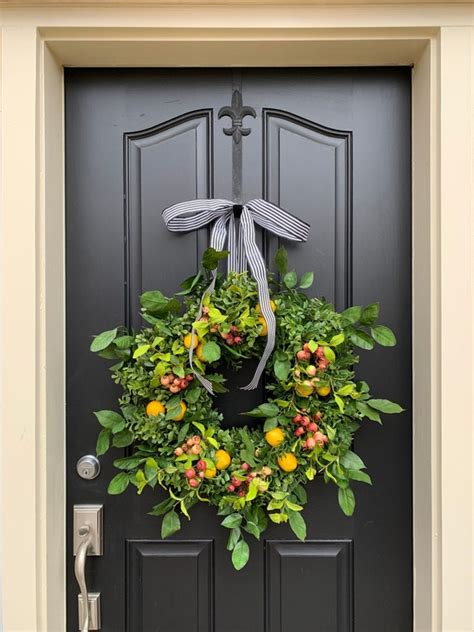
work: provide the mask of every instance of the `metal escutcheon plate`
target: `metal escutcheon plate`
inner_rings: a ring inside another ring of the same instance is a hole
[[[77,472],[80,477],[87,480],[91,480],[96,478],[100,472],[100,463],[98,459],[93,455],[85,455],[80,458],[77,462],[76,467]]]

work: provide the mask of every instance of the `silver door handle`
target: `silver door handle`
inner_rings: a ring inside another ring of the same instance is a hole
[[[80,590],[78,597],[78,629],[82,632],[94,631],[101,629],[100,593],[88,593],[86,578],[86,564],[88,556],[102,556],[102,505],[74,505],[74,536],[73,540],[75,560],[74,565],[75,576]]]
[[[84,538],[80,544],[77,551],[74,568],[76,579],[78,583],[82,599],[82,622],[81,632],[89,632],[89,601],[85,573],[85,569],[88,551],[92,542],[92,535],[89,525],[85,525],[79,529],[79,535]]]

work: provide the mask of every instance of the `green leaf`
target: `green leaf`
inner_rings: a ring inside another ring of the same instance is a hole
[[[367,404],[372,408],[384,413],[390,414],[394,414],[399,413],[404,411],[404,409],[396,403],[390,401],[385,399],[372,399],[367,401]]]
[[[144,462],[146,458],[142,457],[133,456],[131,457],[127,457],[115,459],[113,463],[115,468],[126,470],[133,470]]]
[[[241,535],[241,532],[239,527],[237,527],[230,530],[227,546],[227,550],[232,551],[235,547]]]
[[[230,252],[226,250],[222,251],[218,251],[210,246],[204,253],[202,259],[202,264],[205,269],[210,270],[214,270],[218,265],[219,260],[225,259]]]
[[[257,417],[274,417],[278,415],[279,411],[279,407],[274,404],[266,402],[266,403],[262,404],[256,408],[250,411],[241,414],[248,416]]]
[[[113,433],[120,432],[125,426],[125,421],[122,416],[117,413],[113,411],[106,410],[98,411],[93,413],[97,418],[100,424],[105,428],[111,429]]]
[[[355,499],[353,491],[348,487],[344,489],[339,488],[338,493],[338,501],[340,506],[342,510],[346,516],[350,516],[353,514],[355,507]]]
[[[128,487],[130,482],[130,478],[128,472],[121,472],[115,476],[110,482],[108,488],[108,493],[112,495],[117,495],[123,493]]]
[[[331,339],[329,343],[330,346],[334,346],[334,347],[338,346],[344,342],[345,338],[345,334],[341,332],[341,333],[334,335]]]
[[[377,319],[379,315],[379,303],[373,303],[363,308],[360,319],[360,323],[367,326],[372,325]]]
[[[366,350],[370,350],[374,348],[374,343],[371,337],[365,332],[361,330],[355,330],[350,334],[350,338],[354,345]]]
[[[129,349],[132,345],[134,341],[134,336],[125,335],[123,336],[118,337],[114,340],[114,344],[118,349],[123,350]]]
[[[133,354],[133,358],[136,359],[143,355],[150,349],[150,345],[149,344],[145,344],[140,346],[135,350]]]
[[[341,312],[341,316],[342,316],[345,323],[349,324],[353,324],[359,321],[361,317],[362,312],[362,308],[359,306],[353,306]]]
[[[353,480],[366,483],[370,485],[372,485],[372,481],[369,475],[365,472],[358,470],[348,470],[347,473],[350,479]]]
[[[372,336],[376,342],[382,346],[391,347],[396,345],[396,339],[395,335],[390,328],[382,325],[378,325],[371,328],[371,332]]]
[[[278,406],[272,403],[267,402],[262,404],[258,407],[263,416],[268,417],[272,417],[278,415],[279,411],[279,410]]]
[[[285,382],[287,381],[288,375],[291,369],[290,361],[287,359],[283,360],[275,360],[274,365],[274,371],[275,375],[280,381]]]
[[[299,502],[303,505],[307,503],[307,493],[303,485],[298,485],[293,491],[294,494],[297,498]]]
[[[105,454],[108,450],[110,446],[110,430],[104,427],[99,434],[97,439],[96,448],[96,455],[99,456]]]
[[[255,499],[257,495],[258,491],[258,483],[254,480],[251,481],[248,491],[245,497],[246,502],[249,502]]]
[[[202,353],[203,357],[206,362],[213,362],[218,360],[221,356],[221,352],[220,347],[217,343],[213,342],[208,342],[202,345]]]
[[[169,299],[163,295],[159,290],[155,290],[146,292],[140,296],[140,300],[141,306],[149,312],[156,315],[163,315],[172,311],[177,311],[180,307],[179,301],[175,299]]]
[[[354,385],[352,384],[347,384],[337,390],[337,394],[343,396],[341,397],[346,397],[352,393],[354,389]]]
[[[312,481],[314,478],[316,474],[316,470],[311,466],[306,469],[305,474],[308,480]]]
[[[344,467],[349,469],[358,470],[362,469],[366,467],[364,463],[360,457],[349,449],[341,458],[341,463]]]
[[[318,346],[319,346],[317,342],[313,340],[310,340],[308,343],[308,347],[311,352],[312,353],[313,353],[317,350]]]
[[[172,510],[167,513],[164,516],[161,529],[161,537],[164,539],[175,533],[180,530],[181,526],[179,516],[176,511]]]
[[[116,327],[115,329],[103,332],[95,336],[90,346],[90,350],[93,352],[97,352],[102,351],[105,349],[113,342],[117,335],[118,330]]]
[[[275,428],[278,424],[278,418],[274,417],[272,418],[267,418],[265,422],[263,427],[263,431],[266,432]]]
[[[232,554],[232,561],[233,565],[236,570],[241,570],[247,563],[249,558],[250,552],[249,547],[245,540],[241,539],[237,543],[234,548]]]
[[[291,511],[289,514],[289,524],[293,532],[299,540],[304,541],[306,538],[307,530],[305,521],[301,513]]]
[[[343,413],[345,405],[344,406],[344,401],[339,395],[335,394],[334,397],[334,399],[341,413]]]
[[[306,289],[310,287],[313,283],[314,279],[314,273],[312,272],[306,272],[301,276],[299,287],[302,289]]]
[[[269,514],[269,517],[271,521],[277,524],[280,524],[282,521],[282,516],[280,513],[276,513],[274,514]]]
[[[285,274],[283,278],[283,282],[285,286],[289,289],[293,288],[296,286],[297,282],[297,276],[295,271],[290,271]]]
[[[149,512],[149,515],[158,516],[162,515],[168,512],[173,506],[175,502],[172,498],[167,498],[161,502],[153,507],[152,511]]]
[[[356,404],[357,409],[366,417],[371,420],[380,423],[382,423],[380,415],[376,410],[371,408],[366,402],[358,401]]]
[[[152,479],[156,476],[158,469],[158,465],[155,459],[151,457],[149,457],[146,461],[144,470],[145,476],[148,481]]]
[[[288,255],[287,251],[284,247],[280,247],[277,251],[275,257],[275,263],[277,268],[280,275],[284,275],[287,271],[288,267]]]
[[[187,278],[187,279],[180,284],[180,287],[183,288],[183,291],[177,293],[177,295],[186,295],[190,293],[202,277],[202,273],[200,270],[197,274]]]
[[[242,522],[242,515],[238,513],[234,513],[229,515],[220,523],[223,527],[232,529],[240,526]]]
[[[260,530],[258,526],[254,523],[250,521],[247,521],[245,526],[244,529],[258,540],[260,539]]]
[[[132,444],[134,440],[134,436],[133,432],[127,429],[124,429],[113,436],[113,446],[119,448],[127,447]]]
[[[334,362],[336,358],[336,356],[333,350],[328,346],[324,346],[324,353],[325,357],[328,362]]]

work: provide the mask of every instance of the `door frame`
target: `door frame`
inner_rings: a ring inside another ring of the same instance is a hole
[[[3,422],[0,452],[2,517],[1,529],[3,624],[7,632],[61,632],[65,630],[65,425],[64,148],[63,66],[340,66],[413,64],[413,355],[414,627],[417,632],[467,632],[472,630],[472,500],[468,496],[474,478],[471,466],[473,405],[472,330],[472,155],[474,98],[472,68],[474,33],[471,10],[469,6],[399,7],[236,6],[224,1],[225,7],[192,6],[115,9],[9,8],[0,13],[2,53],[1,66],[1,169],[0,282],[7,299],[0,307],[2,364],[1,387]],[[453,421],[458,438],[455,451],[452,446]],[[448,367],[455,353],[456,372]],[[444,396],[450,393],[462,393],[464,398]],[[451,491],[464,489],[463,499]]]

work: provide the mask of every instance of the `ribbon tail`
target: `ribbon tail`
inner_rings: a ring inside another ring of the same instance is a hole
[[[242,388],[242,390],[253,390],[257,387],[263,372],[274,348],[276,333],[276,321],[275,316],[271,308],[270,297],[267,280],[266,268],[264,260],[255,242],[255,230],[253,220],[249,210],[244,206],[241,219],[246,257],[253,276],[257,283],[258,293],[261,312],[267,324],[267,339],[265,348],[256,370],[253,378],[250,383]]]

